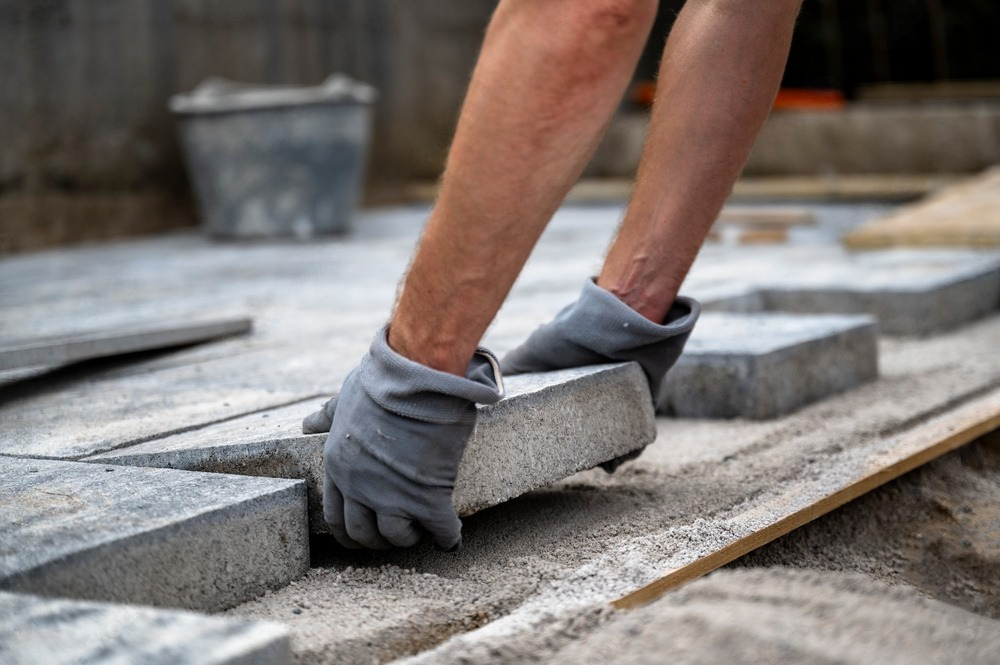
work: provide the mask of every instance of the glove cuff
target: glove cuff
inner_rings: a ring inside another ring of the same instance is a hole
[[[587,279],[576,303],[562,311],[556,318],[567,338],[585,347],[613,358],[623,350],[649,346],[673,337],[690,334],[701,312],[701,305],[692,298],[678,296],[668,312],[663,323],[658,324],[646,318],[630,307],[609,291],[598,286],[594,279]]]
[[[398,415],[426,422],[446,424],[474,420],[476,415],[476,404],[494,404],[502,398],[504,393],[502,378],[497,359],[491,352],[483,348],[477,348],[463,378],[433,369],[410,360],[395,352],[388,344],[388,325],[376,334],[368,353],[362,360],[359,369],[361,383],[368,395],[383,408]]]

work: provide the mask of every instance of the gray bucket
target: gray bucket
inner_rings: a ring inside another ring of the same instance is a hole
[[[219,79],[208,79],[189,93],[172,97],[169,107],[177,117],[189,172],[198,200],[204,230],[212,236],[234,238],[290,237],[307,238],[317,235],[347,232],[360,197],[370,131],[371,105],[376,95],[374,88],[336,74],[317,87],[247,85]]]

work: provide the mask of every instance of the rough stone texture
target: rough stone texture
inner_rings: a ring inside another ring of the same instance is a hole
[[[540,658],[538,662],[656,664],[667,662],[684,664],[727,663],[738,665],[757,663],[880,663],[906,665],[916,662],[942,664],[961,663],[993,665],[1000,650],[1000,623],[920,595],[913,589],[891,589],[863,575],[775,569],[721,572],[699,581],[646,607],[618,616],[553,658]]]
[[[94,665],[116,665],[124,663],[143,665],[280,665],[291,663],[291,649],[286,627],[272,623],[235,621],[185,612],[89,602],[50,599],[34,596],[0,592],[0,661],[7,665],[77,665],[83,663]]]
[[[660,413],[693,418],[734,418],[766,419],[786,414],[802,406],[875,379],[878,372],[877,332],[874,320],[864,316],[803,316],[772,314],[756,315],[705,313],[700,320],[682,356],[666,377],[658,406]]]
[[[878,319],[880,332],[889,335],[918,336],[942,332],[986,316],[1000,307],[1000,259],[996,254],[951,250],[893,250],[852,254],[837,249],[791,248],[784,252],[772,249],[733,258],[732,265],[690,279],[689,292],[702,299],[708,310],[755,311],[777,311],[793,313],[870,314]]]
[[[876,316],[881,332],[893,335],[928,335],[954,328],[994,312],[1000,303],[1000,270],[995,265],[966,270],[958,269],[951,275],[931,280],[882,286],[862,275],[857,279],[845,278],[840,284],[802,289],[791,287],[766,289],[764,295],[767,308],[771,310],[804,313],[867,313]]]
[[[66,337],[26,340],[19,343],[6,342],[0,348],[0,370],[45,365],[55,365],[115,355],[179,346],[246,332],[252,327],[251,319],[232,319],[183,324],[177,322],[132,326],[126,329],[95,331]]]
[[[224,609],[303,575],[309,564],[304,483],[299,482],[69,462],[0,457],[0,532],[5,533],[0,548],[0,588],[51,596],[136,603],[210,611]]]
[[[646,379],[636,364],[591,367],[505,378],[506,397],[494,406],[480,406],[478,423],[460,465],[453,501],[458,512],[465,516],[645,446],[655,438],[656,432]],[[321,405],[319,401],[311,400],[275,410],[256,414],[92,457],[85,461],[307,479],[309,489],[311,530],[327,532],[322,516],[322,450],[326,434],[301,435],[301,420]]]
[[[41,458],[74,459],[252,412],[284,405],[320,393],[323,385],[335,386],[325,371],[310,371],[321,366],[343,366],[334,358],[318,359],[310,353],[277,355],[266,351],[163,367],[157,371],[112,373],[111,377],[87,367],[50,377],[45,375],[0,388],[0,397],[8,396],[0,423],[0,454]],[[39,422],[39,413],[44,413],[44,422]]]

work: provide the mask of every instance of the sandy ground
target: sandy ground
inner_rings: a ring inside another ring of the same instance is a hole
[[[584,637],[542,659],[555,662],[690,663],[874,663],[996,663],[1000,652],[1000,495],[1000,435],[994,434],[936,461],[740,559],[732,565],[636,611],[617,613]]]

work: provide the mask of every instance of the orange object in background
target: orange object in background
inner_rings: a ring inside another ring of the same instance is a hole
[[[846,105],[846,101],[841,91],[829,89],[799,89],[781,88],[778,93],[773,106],[773,110],[842,110]]]
[[[778,93],[773,106],[773,110],[840,110],[846,107],[846,101],[843,94],[839,90],[829,89],[806,89],[782,88]],[[640,81],[633,84],[630,90],[629,95],[631,102],[640,107],[651,107],[655,98],[656,88],[656,83],[652,81]]]
[[[656,90],[656,83],[652,81],[640,81],[633,84],[629,96],[632,102],[638,106],[647,108],[652,106]]]

